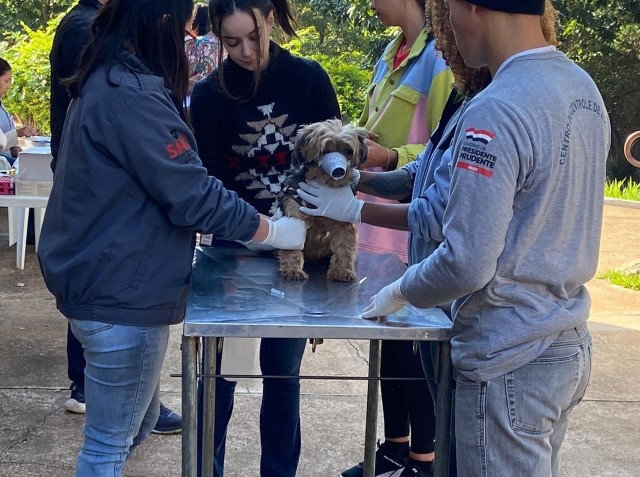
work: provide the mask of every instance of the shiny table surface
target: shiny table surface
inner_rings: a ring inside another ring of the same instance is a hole
[[[394,315],[374,320],[365,320],[359,316],[373,295],[403,274],[405,266],[396,255],[361,251],[357,259],[357,280],[349,284],[326,280],[326,265],[306,263],[304,268],[311,278],[303,281],[288,281],[281,277],[277,258],[274,252],[254,252],[239,246],[197,247],[194,257],[192,283],[187,305],[183,334],[189,336],[259,337],[412,340],[429,340],[444,341],[449,339],[451,322],[440,309],[419,309],[409,305]]]

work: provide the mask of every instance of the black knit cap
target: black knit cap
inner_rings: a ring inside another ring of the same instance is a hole
[[[542,15],[545,10],[545,0],[465,0],[468,2],[488,9],[505,12],[523,14]]]

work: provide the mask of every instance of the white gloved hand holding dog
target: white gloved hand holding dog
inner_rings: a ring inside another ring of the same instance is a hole
[[[400,287],[401,287],[402,277],[383,288],[377,294],[372,297],[369,305],[362,311],[362,318],[369,319],[378,317],[391,315],[401,309],[408,304],[408,301],[402,293]]]
[[[260,215],[260,224],[258,230],[250,242],[251,246],[247,244],[248,248],[255,249],[253,246],[260,245],[260,249],[265,250],[269,247],[288,250],[303,250],[306,237],[307,224],[301,219],[289,217],[282,217],[275,220],[271,220],[265,216]]]
[[[323,216],[340,222],[361,223],[361,211],[365,201],[356,198],[350,186],[337,187],[332,187],[313,181],[299,183],[298,195],[306,202],[317,208],[304,207],[300,207],[300,211],[305,214],[312,216]]]

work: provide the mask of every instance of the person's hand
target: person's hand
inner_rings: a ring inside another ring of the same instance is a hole
[[[38,134],[38,130],[29,126],[25,126],[17,129],[17,136],[20,137],[27,137],[27,138]]]
[[[267,220],[269,227],[267,238],[261,242],[253,242],[265,246],[270,246],[274,248],[290,250],[303,250],[306,237],[307,224],[301,219],[290,217],[283,217],[276,220]]]
[[[356,188],[360,181],[361,175],[359,170],[355,168],[351,170],[352,177],[351,178],[351,186],[354,190]]]
[[[369,319],[376,317],[387,316],[392,314],[403,308],[409,302],[402,293],[400,288],[401,286],[402,277],[388,285],[382,289],[377,294],[372,297],[369,305],[362,311],[362,318]]]
[[[393,169],[395,155],[393,151],[379,144],[370,138],[366,140],[367,148],[367,159],[365,163],[359,166],[360,168],[365,169],[376,167],[380,167],[386,170]]]
[[[361,222],[361,211],[365,201],[356,198],[350,186],[345,186],[336,188],[327,186],[314,181],[299,183],[298,195],[306,202],[317,208],[301,207],[301,212],[311,216],[323,216],[337,221],[344,222],[357,223]]]
[[[250,250],[255,251],[264,251],[275,250],[275,247],[265,244],[261,242],[243,241],[238,240],[237,242],[243,245]],[[267,219],[270,221],[274,221],[280,219],[283,215],[282,210],[278,208],[274,214]]]
[[[10,153],[12,157],[17,158],[22,150],[23,149],[19,146],[14,146],[10,148]]]
[[[275,247],[271,245],[265,244],[261,242],[241,241],[237,241],[243,245],[248,249],[254,251],[271,251],[275,250]]]

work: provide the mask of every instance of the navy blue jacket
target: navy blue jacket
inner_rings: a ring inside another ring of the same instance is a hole
[[[163,325],[179,323],[183,318],[192,262],[195,230],[211,233],[218,238],[232,240],[250,240],[259,226],[259,215],[254,208],[223,187],[221,182],[207,173],[196,152],[195,139],[179,113],[174,96],[166,89],[162,78],[154,75],[136,58],[128,53],[122,53],[121,61],[111,69],[110,78],[116,85],[109,84],[102,66],[92,73],[83,87],[79,98],[72,100],[64,127],[54,182],[44,222],[38,255],[46,285],[55,296],[59,310],[69,318],[129,325]]]

